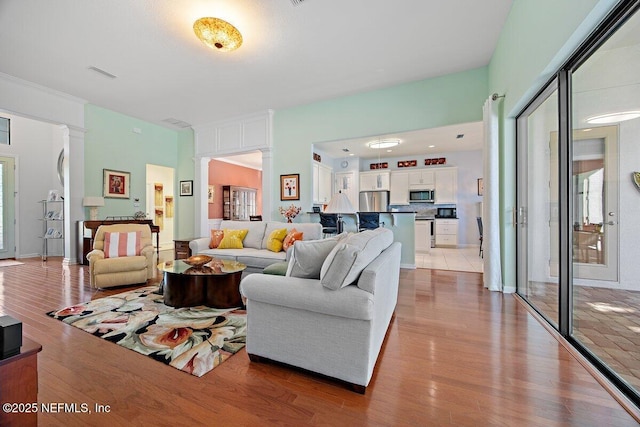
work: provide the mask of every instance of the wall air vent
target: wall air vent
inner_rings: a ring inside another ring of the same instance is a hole
[[[188,128],[192,125],[184,121],[173,118],[168,118],[161,121],[171,125],[178,128]]]
[[[117,76],[106,71],[97,67],[93,66],[89,66],[88,69],[96,72],[106,77],[113,79],[117,78]]]
[[[291,0],[291,3],[295,6],[297,6],[304,2],[306,0]]]

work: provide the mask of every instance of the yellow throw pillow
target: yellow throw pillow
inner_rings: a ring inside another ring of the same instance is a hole
[[[224,236],[219,245],[218,244],[218,249],[243,249],[243,241],[246,236],[248,232],[248,229],[235,230],[227,229],[223,229]]]
[[[283,241],[287,234],[287,228],[283,228],[281,229],[277,229],[271,232],[268,239],[267,244],[267,249],[274,252],[281,252],[283,245]]]

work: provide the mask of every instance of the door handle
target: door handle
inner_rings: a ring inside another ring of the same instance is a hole
[[[616,222],[614,221],[608,221],[606,224],[611,226],[616,225]]]

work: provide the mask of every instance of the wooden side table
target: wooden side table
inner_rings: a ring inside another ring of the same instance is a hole
[[[191,251],[189,247],[189,241],[196,239],[192,237],[191,238],[179,239],[174,240],[174,260],[185,259],[192,255]]]
[[[7,426],[37,426],[37,416],[38,408],[29,406],[33,403],[37,404],[38,400],[37,396],[38,388],[37,355],[42,349],[41,345],[23,336],[23,343],[19,354],[5,359],[0,359],[0,394],[3,404],[12,403],[26,404],[30,412],[25,410],[8,412],[0,411],[0,425]]]

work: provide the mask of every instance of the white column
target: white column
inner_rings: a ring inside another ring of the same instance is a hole
[[[208,191],[209,157],[196,157],[195,166],[194,187],[194,223],[197,225],[193,228],[197,236],[209,236],[208,206],[207,193]]]
[[[262,149],[262,214],[264,222],[272,220],[272,205],[274,190],[273,192],[274,186],[272,182],[272,153],[271,149]]]
[[[77,222],[84,220],[84,212],[82,204],[82,199],[84,195],[84,129],[61,125],[63,136],[64,150],[64,252],[63,265],[77,264],[78,235]]]

